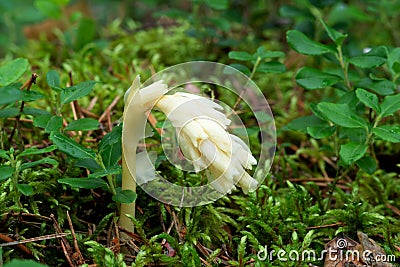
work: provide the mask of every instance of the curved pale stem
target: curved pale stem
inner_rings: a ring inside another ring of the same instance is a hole
[[[140,98],[139,94],[140,80],[138,75],[130,87],[130,91],[125,101],[126,102],[123,119],[122,146],[122,190],[131,190],[136,192],[136,183],[134,177],[131,175],[136,173],[136,149],[141,136],[137,130],[143,125],[145,125],[146,119],[144,115],[142,105],[140,105]],[[119,225],[130,231],[134,231],[134,226],[131,220],[125,215],[127,214],[135,216],[135,202],[129,204],[125,203],[121,203]],[[130,170],[127,163],[127,162],[129,162]],[[127,112],[128,108],[130,112]]]
[[[119,223],[119,225],[123,227],[128,230],[133,232],[134,228],[134,226],[131,220],[126,216],[124,215],[129,214],[135,217],[135,202],[128,204],[125,203],[121,204]],[[122,155],[122,190],[126,190],[128,189],[133,191],[136,192],[136,183],[134,177],[132,177],[130,172],[129,171],[125,158],[124,153]]]
[[[125,97],[125,107],[123,119],[122,144],[122,149],[123,153],[122,158],[122,190],[131,190],[136,191],[136,177],[133,177],[137,174],[136,161],[136,152],[139,141],[145,137],[145,133],[147,118],[146,111],[151,109],[157,99],[167,92],[167,86],[160,81],[153,84],[140,90],[139,91],[140,83],[139,75],[137,76],[130,88]],[[119,225],[130,231],[134,231],[134,226],[131,220],[126,215],[135,216],[135,202],[127,204],[121,204]]]

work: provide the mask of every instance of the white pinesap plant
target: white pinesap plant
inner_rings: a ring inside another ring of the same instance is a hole
[[[165,114],[176,130],[179,146],[183,154],[193,165],[195,171],[206,170],[210,184],[214,189],[223,194],[229,193],[238,185],[246,193],[256,190],[258,184],[256,180],[247,173],[246,169],[250,169],[257,163],[246,143],[236,136],[229,133],[226,128],[232,122],[221,112],[223,108],[218,104],[207,98],[189,93],[179,92],[172,94],[166,94],[169,88],[161,80],[139,90],[140,84],[138,76],[125,94],[125,111],[129,108],[129,112],[124,113],[124,131],[132,131],[127,138],[123,138],[124,153],[135,154],[138,143],[144,137],[144,133],[139,130],[141,125],[146,124],[146,113],[155,107]],[[127,189],[134,190],[136,185],[131,173],[140,178],[140,183],[149,182],[152,178],[142,178],[155,176],[143,174],[149,171],[147,164],[134,164],[145,154],[141,153],[129,159],[129,165],[123,157],[123,167],[122,190]],[[134,214],[134,204],[121,204],[121,214]]]

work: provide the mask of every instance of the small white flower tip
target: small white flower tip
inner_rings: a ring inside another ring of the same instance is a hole
[[[140,87],[140,75],[137,75],[135,79],[134,80],[131,85],[126,92],[124,96],[124,103],[127,104],[129,103],[132,98],[134,94]]]
[[[142,107],[144,111],[150,110],[158,100],[161,97],[168,92],[168,87],[163,80],[156,81],[150,85],[140,89],[140,77],[138,74],[130,87],[126,92],[124,96],[124,101],[125,105],[129,105],[134,97],[136,93],[140,93],[136,97]]]
[[[243,175],[238,182],[238,184],[242,189],[245,194],[247,194],[250,192],[254,192],[258,187],[258,182],[246,172],[244,172]]]
[[[158,80],[160,81],[155,82],[152,84],[143,88],[139,91],[140,93],[141,100],[144,108],[147,110],[151,109],[156,102],[165,94],[168,92],[168,87],[164,82],[163,80]]]

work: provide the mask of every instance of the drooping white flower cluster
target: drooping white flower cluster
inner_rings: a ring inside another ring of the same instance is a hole
[[[218,104],[204,97],[187,93],[178,92],[170,95],[166,95],[167,87],[160,81],[149,86],[138,90],[144,110],[149,110],[154,105],[165,114],[175,128],[177,134],[179,146],[184,156],[193,164],[195,171],[207,170],[208,179],[213,187],[219,192],[224,194],[230,192],[235,188],[235,184],[239,185],[245,193],[253,191],[257,188],[258,182],[245,171],[257,163],[246,143],[236,136],[231,134],[227,131],[227,127],[231,122],[221,111],[224,109]],[[126,102],[130,97],[130,93],[128,91],[125,98]],[[140,164],[137,168],[138,175],[140,178]],[[149,171],[144,168],[142,171]]]
[[[222,193],[226,193],[231,191],[236,183],[247,193],[256,189],[258,183],[244,170],[252,168],[256,161],[246,144],[239,138],[227,132],[227,127],[231,122],[220,110],[224,109],[220,105],[206,98],[192,94],[179,92],[172,95],[166,95],[160,98],[156,104],[156,107],[166,114],[168,118],[176,128],[179,145],[184,155],[193,162],[196,172],[207,168],[210,181],[216,190]]]

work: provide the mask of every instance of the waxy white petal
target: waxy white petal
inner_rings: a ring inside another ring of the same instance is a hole
[[[217,145],[221,150],[226,151],[232,151],[232,144],[231,140],[230,135],[221,125],[221,124],[213,120],[207,119],[197,119],[203,129],[207,134],[213,143]]]

